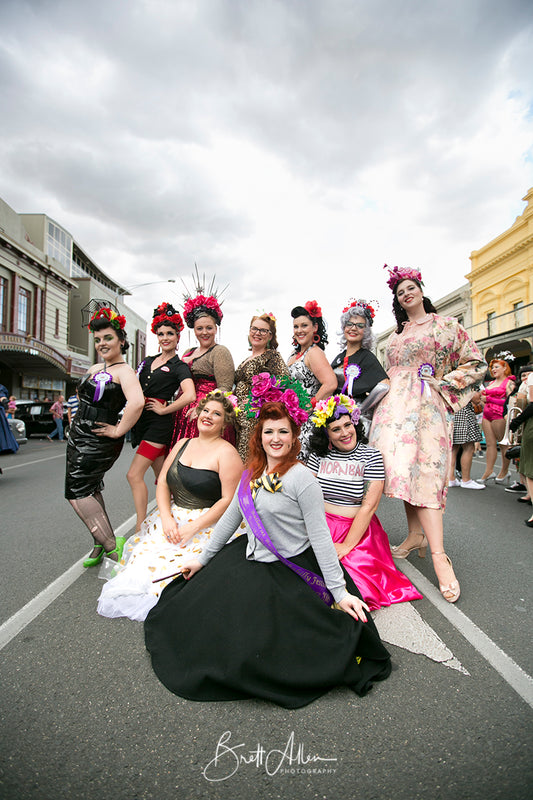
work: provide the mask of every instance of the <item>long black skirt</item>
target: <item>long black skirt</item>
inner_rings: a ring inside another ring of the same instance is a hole
[[[306,705],[336,686],[347,686],[362,697],[374,682],[388,677],[391,669],[389,656],[370,617],[365,624],[342,611],[328,607],[296,573],[279,561],[269,563],[250,561],[245,558],[247,537],[243,535],[222,549],[202,570],[187,581],[180,576],[166,587],[145,621],[145,638],[155,674],[170,691],[189,700],[222,701],[261,697],[289,709]],[[320,574],[314,552],[310,548],[291,560]],[[360,597],[351,577],[345,572],[348,591]]]

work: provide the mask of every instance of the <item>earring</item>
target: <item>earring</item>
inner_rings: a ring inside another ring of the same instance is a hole
[[[317,332],[313,337],[313,342],[316,344],[320,342],[321,340],[321,338],[319,334]]]

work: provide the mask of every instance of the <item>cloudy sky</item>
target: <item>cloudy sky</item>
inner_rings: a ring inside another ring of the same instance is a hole
[[[360,296],[380,302],[376,330],[390,326],[390,296],[382,267],[384,263],[421,267],[428,293],[434,300],[466,282],[470,253],[506,229],[524,209],[523,196],[533,184],[533,7],[528,0],[155,0],[2,0],[0,55],[1,128],[0,133],[0,196],[18,212],[45,212],[68,230],[97,263],[125,286],[183,276],[189,284],[194,263],[226,289],[222,338],[239,361],[245,354],[248,319],[258,310],[272,311],[278,318],[282,354],[290,352],[290,308],[313,298],[321,304],[331,333],[328,354],[334,356],[338,316],[349,297]],[[156,286],[135,290],[129,304],[147,317],[163,298],[179,302],[182,287]]]

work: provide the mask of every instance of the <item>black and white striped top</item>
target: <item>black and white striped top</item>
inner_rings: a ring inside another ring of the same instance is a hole
[[[325,501],[335,505],[342,505],[346,506],[361,505],[364,487],[366,481],[384,480],[385,476],[382,454],[376,449],[362,443],[358,443],[354,450],[346,453],[333,449],[324,457],[311,453],[308,459],[307,465],[317,476]]]

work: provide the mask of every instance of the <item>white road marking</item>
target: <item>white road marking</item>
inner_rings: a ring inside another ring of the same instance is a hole
[[[12,470],[20,468],[26,466],[60,458],[65,459],[65,451],[63,453],[45,458],[35,460],[26,462],[20,464],[12,465],[14,466],[3,467],[3,472],[7,472],[8,470]]]
[[[533,709],[533,678],[529,675],[517,664],[474,623],[453,604],[448,603],[434,586],[411,564],[406,560],[402,560],[401,564],[396,560],[396,564],[419,590],[463,636],[524,700]]]
[[[58,578],[50,584],[17,612],[0,626],[0,651],[82,575],[86,571],[82,566],[84,559],[88,556],[84,556]],[[134,514],[119,526],[115,532],[115,536],[124,536],[136,521],[136,515]],[[148,514],[152,511],[156,504],[155,499],[148,505]]]
[[[411,581],[421,592],[503,678],[529,706],[533,708],[533,679],[461,611],[454,605],[447,602],[436,588],[408,561],[404,560],[398,565]],[[0,651],[4,647],[69,587],[84,571],[82,564],[84,557],[30,601],[26,605],[0,626]],[[132,515],[115,532],[118,537],[124,534],[134,523],[136,516]],[[155,500],[148,506],[148,514],[156,505]]]

